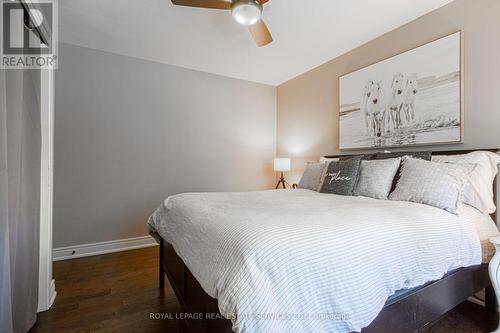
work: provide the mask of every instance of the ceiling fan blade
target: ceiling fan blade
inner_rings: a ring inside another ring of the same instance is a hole
[[[171,2],[175,5],[194,7],[204,8],[217,9],[224,9],[229,10],[231,7],[231,0],[171,0]]]
[[[251,33],[254,40],[259,47],[265,46],[273,41],[272,35],[271,34],[263,20],[260,20],[256,23],[248,27],[250,32]]]
[[[263,5],[269,1],[270,0],[256,0],[262,5]]]

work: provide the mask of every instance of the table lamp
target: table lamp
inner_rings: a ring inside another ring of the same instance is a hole
[[[274,161],[274,171],[276,172],[280,171],[280,178],[276,186],[277,190],[280,185],[281,184],[283,188],[286,188],[286,183],[290,186],[284,177],[284,172],[290,171],[291,169],[290,164],[291,166],[291,159],[289,158],[275,158]]]

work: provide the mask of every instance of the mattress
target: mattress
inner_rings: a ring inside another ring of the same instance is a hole
[[[476,229],[465,215],[457,216],[437,208],[415,203],[333,195],[298,189],[292,190],[231,193],[188,193],[168,197],[148,220],[152,234],[158,234],[171,244],[207,294],[217,299],[220,313],[232,320],[234,330],[238,332],[353,332],[369,325],[396,291],[414,288],[441,278],[448,272],[458,268],[480,264],[482,260],[481,243]]]

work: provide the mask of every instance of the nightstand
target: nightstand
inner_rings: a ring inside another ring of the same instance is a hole
[[[495,245],[495,254],[491,260],[489,264],[489,273],[491,282],[494,289],[497,301],[497,304],[500,304],[500,284],[499,286],[500,280],[500,236],[490,238],[490,242]],[[500,333],[500,326],[492,333]]]

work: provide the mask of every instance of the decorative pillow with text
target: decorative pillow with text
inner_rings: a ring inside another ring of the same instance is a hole
[[[355,157],[348,160],[335,162],[331,162],[328,166],[320,192],[325,193],[329,193],[343,195],[353,195],[354,190],[358,181],[360,169],[361,157]]]

